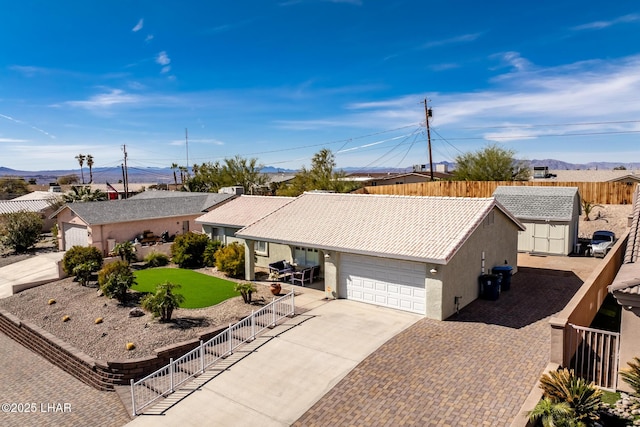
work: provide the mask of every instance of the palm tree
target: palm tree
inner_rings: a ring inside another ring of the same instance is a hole
[[[562,425],[566,425],[571,417],[573,416],[573,411],[568,402],[553,402],[550,398],[546,397],[539,401],[535,408],[529,413],[529,420],[532,422],[541,421],[543,427],[558,427]]]
[[[176,163],[172,163],[171,168],[173,172],[174,182],[174,183],[177,188],[177,180],[176,169],[178,168],[178,164]]]
[[[86,186],[72,186],[71,190],[63,195],[64,202],[69,203],[80,202],[101,201],[109,199],[106,193],[98,189],[92,191],[90,187]]]
[[[94,160],[92,155],[90,154],[89,153],[86,157],[87,166],[89,167],[90,177],[90,184],[93,183],[92,167],[94,164]]]
[[[83,167],[86,156],[82,154],[78,154],[75,158],[78,162],[80,166],[82,179],[82,184],[85,184],[83,172],[82,166]]]
[[[184,184],[185,182],[185,178],[187,177],[187,173],[188,173],[187,167],[183,166],[179,166],[178,169],[179,167],[181,178],[181,184]]]

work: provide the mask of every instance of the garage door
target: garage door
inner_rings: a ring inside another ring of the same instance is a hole
[[[387,259],[349,254],[341,254],[340,261],[340,279],[341,289],[345,290],[348,299],[379,305],[422,314],[426,312],[426,296],[425,287],[426,265],[421,263]]]
[[[87,228],[88,227],[74,224],[64,223],[63,227],[64,229],[64,234],[65,250],[67,250],[74,246],[88,246],[88,239]]]

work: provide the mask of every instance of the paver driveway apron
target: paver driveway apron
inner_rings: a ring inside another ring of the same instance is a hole
[[[348,300],[336,300],[313,309],[268,332],[275,337],[220,375],[214,378],[169,409],[162,415],[141,415],[128,425],[134,426],[198,426],[202,425],[217,426],[242,425],[287,426],[293,423],[361,361],[390,338],[422,318],[420,315]],[[300,323],[287,331],[286,323]]]

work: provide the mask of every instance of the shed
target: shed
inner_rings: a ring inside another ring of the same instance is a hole
[[[577,187],[515,186],[498,186],[493,194],[496,200],[525,225],[526,230],[520,232],[518,238],[518,251],[536,253],[560,255],[568,255],[575,250],[578,239],[578,228],[581,211],[580,195]]]

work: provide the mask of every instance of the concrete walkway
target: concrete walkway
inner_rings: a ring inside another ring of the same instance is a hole
[[[60,279],[58,267],[58,262],[64,257],[64,252],[51,252],[44,254],[38,255],[28,259],[0,268],[0,298],[5,298],[14,294],[14,288],[21,290]]]
[[[325,395],[359,363],[389,339],[422,318],[418,315],[346,300],[323,302],[324,293],[306,289],[301,298],[297,297],[296,306],[311,309],[275,328],[228,359],[225,366],[209,372],[128,424],[132,426],[230,426],[289,426]]]

